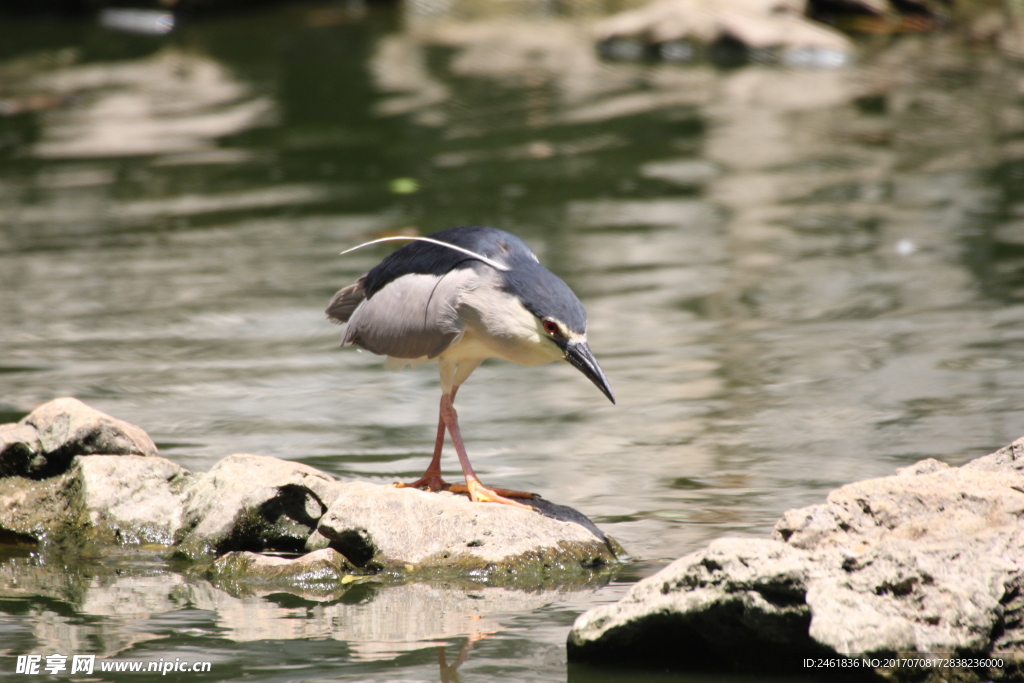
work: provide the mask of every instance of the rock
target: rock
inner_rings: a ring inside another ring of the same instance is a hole
[[[465,496],[446,492],[436,493],[356,482],[338,484],[336,499],[321,519],[313,540],[325,539],[358,567],[372,567],[389,571],[465,576],[470,575],[492,584],[539,585],[553,579],[566,580],[581,577],[595,569],[616,564],[622,548],[577,511],[539,499],[528,501],[537,513],[503,505],[474,503]]]
[[[160,456],[144,431],[94,410],[73,399],[58,399],[37,409],[17,425],[3,425],[0,436],[6,476],[0,477],[0,543],[32,546],[88,543],[119,546],[168,545],[177,556],[197,561],[228,553],[209,567],[209,575],[222,582],[256,584],[339,580],[349,570],[360,574],[383,573],[378,582],[404,582],[411,577],[535,587],[551,584],[591,585],[603,581],[624,551],[579,512],[538,499],[530,502],[536,513],[501,505],[470,502],[466,496],[396,488],[359,482],[339,483],[329,475],[307,465],[264,456],[241,454],[224,458],[205,474],[193,474]],[[295,561],[255,553],[308,553]]]
[[[312,551],[323,549],[329,547],[331,543],[331,540],[321,534],[318,530],[314,529],[307,539],[305,545],[305,550]]]
[[[0,478],[0,543],[35,546],[48,541],[58,541],[68,535],[74,525],[77,514],[73,500],[76,480],[69,473],[40,481],[18,476]]]
[[[267,555],[244,551],[233,551],[217,559],[205,574],[207,578],[223,588],[231,587],[230,594],[246,593],[238,587],[268,586],[296,588],[318,587],[325,588],[331,593],[356,569],[344,556],[329,547],[294,558]]]
[[[818,66],[839,66],[849,61],[853,51],[853,44],[846,36],[831,28],[807,19],[803,13],[805,3],[800,0],[717,0],[711,3],[704,0],[657,0],[641,8],[617,14],[599,23],[596,32],[604,53],[613,57],[640,58],[648,51],[643,48],[630,50],[628,45],[653,45],[663,58],[686,61],[692,59],[693,49],[690,44],[712,45],[732,40],[749,50],[757,51],[758,58],[763,61],[773,56],[772,51],[778,51],[777,59],[795,65]]]
[[[1010,680],[1024,668],[1024,466],[1024,438],[999,451],[957,468],[929,459],[901,469],[897,475],[854,483],[831,492],[824,503],[786,512],[776,525],[772,539],[721,539],[638,583],[621,602],[589,611],[578,619],[569,638],[569,658],[578,661],[651,662],[652,658],[678,669],[743,669],[745,661],[762,673],[800,670],[803,657],[824,657],[896,654],[907,657],[952,653],[958,656],[1003,657],[1004,670],[937,668],[931,673],[963,680]],[[878,672],[898,680],[922,679],[920,668],[901,667]],[[746,654],[740,662],[732,655],[739,648]]]
[[[816,563],[833,570],[819,573],[808,587],[807,601],[814,615],[810,631],[815,640],[838,652],[999,652],[1009,641],[1024,638],[1024,624],[1016,624],[1006,608],[1012,603],[1024,560],[1024,473],[1020,470],[1023,441],[961,468],[949,468],[936,461],[923,461],[894,476],[850,484],[830,493],[825,504],[786,513],[776,526],[774,537],[813,552]]]
[[[714,669],[714,663],[736,662],[740,671],[797,670],[804,656],[823,656],[824,650],[809,637],[810,610],[803,600],[807,580],[806,553],[779,541],[725,538],[712,542],[707,549],[680,558],[656,574],[636,584],[620,602],[590,610],[577,619],[569,638],[569,659],[599,663],[631,662],[693,670]]]
[[[0,477],[21,476],[40,479],[60,474],[66,470],[74,456],[96,454],[156,456],[157,448],[147,434],[140,428],[96,410],[73,398],[58,398],[39,407],[15,425],[3,425],[0,429]]]
[[[42,446],[36,429],[28,425],[15,423],[0,425],[0,478],[25,474],[45,466],[45,458],[40,457]]]
[[[119,545],[151,543],[170,545],[183,522],[185,490],[193,475],[180,466],[162,457],[129,455],[115,456],[96,455],[76,458],[69,473],[77,480],[77,493],[83,521],[89,530],[89,539],[95,542],[115,543]]]
[[[306,465],[265,456],[238,454],[222,459],[208,472],[199,476],[187,492],[184,524],[177,534],[178,549],[184,556],[194,559],[213,553],[219,554],[233,550],[297,552],[303,550],[307,539],[316,527],[319,519],[337,494],[338,483],[327,474]]]
[[[998,472],[1004,471],[1019,474],[1024,473],[1024,438],[1017,440],[1005,447],[989,455],[979,458],[964,465],[962,469],[975,471]]]
[[[66,473],[40,481],[23,477],[0,478],[0,541],[34,544],[53,542],[91,542],[120,545],[148,543],[170,544],[182,520],[184,498],[183,489],[190,475],[182,468],[159,456],[77,456]]]

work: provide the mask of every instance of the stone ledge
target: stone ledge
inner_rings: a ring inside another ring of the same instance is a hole
[[[66,397],[41,406],[16,425],[0,425],[0,502],[0,543],[53,547],[161,545],[170,556],[207,566],[213,579],[237,582],[248,571],[256,584],[273,574],[275,582],[301,584],[309,573],[295,568],[322,561],[325,554],[339,561],[334,573],[388,574],[387,581],[436,580],[535,588],[552,585],[587,585],[604,580],[625,552],[578,511],[539,499],[531,503],[536,512],[495,504],[470,502],[464,494],[433,493],[362,482],[342,482],[308,465],[260,455],[236,454],[219,461],[208,473],[195,474],[158,455],[144,431]]]
[[[997,452],[956,468],[929,459],[900,470],[897,475],[852,483],[829,493],[825,503],[786,512],[776,525],[772,539],[719,539],[636,584],[620,602],[591,610],[578,618],[568,639],[569,660],[589,663],[658,664],[680,670],[725,670],[770,673],[802,672],[804,657],[879,656],[919,657],[944,653],[958,657],[1003,657],[1004,670],[897,668],[862,672],[898,680],[1017,681],[1024,668],[1024,447],[1023,438]]]

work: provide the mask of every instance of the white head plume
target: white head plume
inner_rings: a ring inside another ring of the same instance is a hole
[[[364,247],[380,243],[392,241],[422,241],[449,248],[475,258],[500,271],[507,272],[510,268],[498,262],[472,251],[453,244],[427,237],[413,236],[389,236],[370,241],[340,252],[343,255]]]

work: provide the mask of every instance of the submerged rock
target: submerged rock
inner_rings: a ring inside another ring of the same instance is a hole
[[[875,668],[884,669],[885,655],[972,657],[985,661],[1002,658],[1002,667],[938,667],[932,672],[960,680],[1010,680],[1024,669],[1024,439],[1020,440],[999,451],[955,469],[935,460],[924,460],[891,476],[854,483],[831,492],[825,503],[787,512],[777,524],[772,539],[719,539],[704,550],[685,556],[635,586],[621,602],[591,610],[578,618],[569,637],[569,657],[574,661],[658,663],[680,669],[755,669],[760,672],[802,670],[804,657],[878,656]],[[879,672],[899,680],[922,679],[921,667],[899,667]],[[738,660],[737,648],[750,655]]]
[[[207,571],[205,576],[219,585],[272,586],[294,586],[314,584],[327,584],[332,587],[339,583],[355,569],[349,561],[334,549],[326,548],[294,558],[267,555],[245,551],[233,551],[217,559]]]
[[[535,512],[504,505],[471,502],[467,496],[443,492],[437,493],[358,482],[339,484],[337,497],[322,518],[310,545],[329,543],[357,566],[404,572],[470,574],[495,583],[543,583],[555,577],[570,579],[584,572],[615,563],[623,549],[576,510],[539,499],[525,501]]]

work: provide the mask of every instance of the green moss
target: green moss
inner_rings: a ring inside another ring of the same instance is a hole
[[[556,546],[529,551],[500,562],[490,562],[470,553],[444,553],[429,557],[417,564],[382,562],[382,574],[389,576],[392,581],[425,581],[468,586],[477,585],[526,589],[560,589],[602,585],[611,579],[622,566],[618,556],[607,546],[574,543],[563,541]]]

